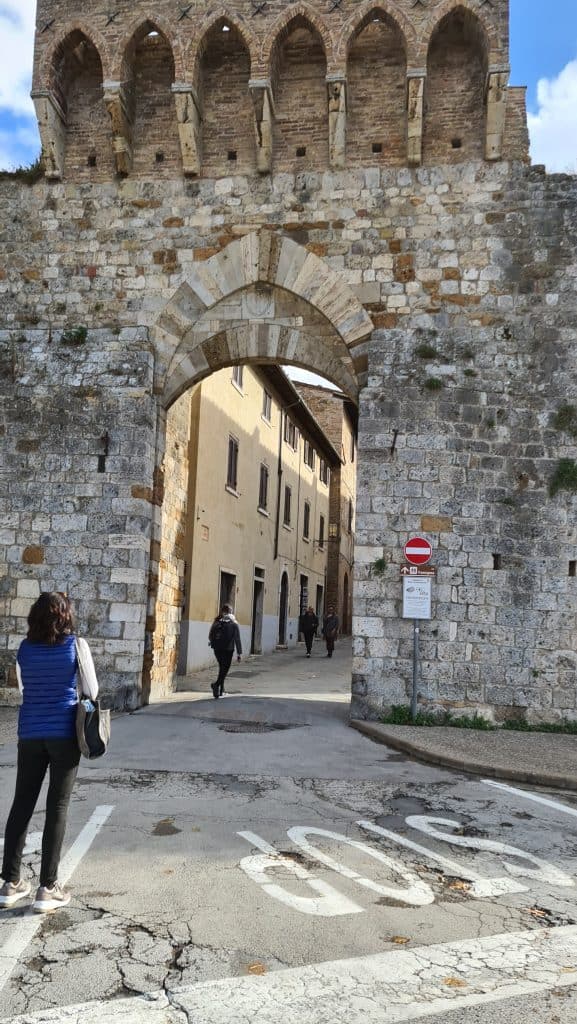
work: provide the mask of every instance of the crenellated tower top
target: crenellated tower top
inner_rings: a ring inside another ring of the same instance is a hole
[[[38,0],[33,90],[41,131],[47,177],[99,181],[116,175],[157,176],[197,175],[208,176],[367,166],[394,166],[526,158],[527,150],[523,91],[508,88],[509,0],[316,0],[288,3],[283,0],[236,0],[208,7],[202,0],[141,0],[95,0],[87,18],[82,0]]]

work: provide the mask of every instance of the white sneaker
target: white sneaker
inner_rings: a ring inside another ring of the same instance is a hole
[[[26,898],[31,892],[31,883],[21,880],[15,883],[7,882],[0,888],[0,907],[7,908],[12,906],[22,899]]]
[[[68,905],[71,900],[71,895],[60,887],[56,882],[52,888],[40,886],[37,891],[35,900],[32,906],[33,910],[39,913],[45,913],[54,911]]]

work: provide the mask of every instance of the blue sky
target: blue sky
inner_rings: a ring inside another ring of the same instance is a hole
[[[577,0],[511,0],[511,84],[528,86],[529,121],[534,162],[546,164],[550,170],[577,172]],[[0,0],[0,168],[17,165],[35,159],[39,146],[32,106],[28,96],[30,86],[35,0]]]

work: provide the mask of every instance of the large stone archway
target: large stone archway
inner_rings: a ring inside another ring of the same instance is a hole
[[[367,376],[367,345],[374,325],[349,286],[321,259],[291,239],[265,230],[239,239],[202,264],[195,264],[161,313],[153,335],[156,350],[155,389],[159,397],[155,482],[157,498],[151,552],[143,689],[144,700],[170,693],[178,658],[188,480],[187,450],[190,426],[190,388],[211,373],[234,364],[275,363],[297,365],[327,377],[356,403]]]

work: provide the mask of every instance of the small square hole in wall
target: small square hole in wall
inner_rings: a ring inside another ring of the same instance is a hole
[[[377,142],[373,142],[372,145],[372,153],[376,154],[381,153],[382,153],[382,144]]]
[[[305,146],[301,146],[296,148],[296,156],[298,157],[302,157],[306,156],[306,148]]]
[[[569,577],[577,577],[577,561],[573,560],[569,560],[569,571],[568,573]]]
[[[460,138],[453,138],[451,141],[451,145],[453,149],[461,149],[462,147],[462,139]]]
[[[157,164],[163,163],[165,158],[165,155],[163,151],[157,151],[155,155],[155,160]]]
[[[493,556],[493,570],[502,570],[502,558],[501,554],[495,553],[494,552]]]
[[[227,154],[227,158],[229,162],[230,161],[235,162],[237,159],[237,151],[235,150],[229,150]]]
[[[97,157],[96,152],[92,151],[88,156],[87,161],[87,167],[93,168],[97,166]]]

